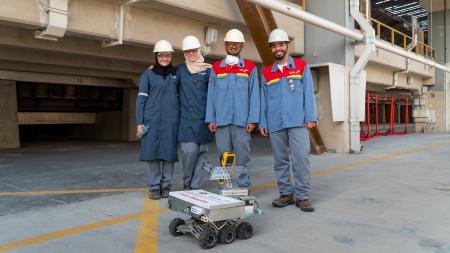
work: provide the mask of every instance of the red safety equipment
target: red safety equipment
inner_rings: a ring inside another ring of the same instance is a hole
[[[409,98],[405,96],[406,97],[380,96],[366,92],[366,121],[360,123],[361,128],[360,139],[361,141],[365,141],[379,136],[404,135],[408,134],[409,112]],[[386,102],[390,104],[389,119],[389,127],[385,133],[379,133],[379,115],[378,106],[380,102]],[[395,131],[395,105],[400,103],[405,103],[405,126],[403,131]],[[375,132],[371,134],[371,104],[375,104],[374,114],[375,112]],[[364,125],[368,126],[365,132],[364,130]]]

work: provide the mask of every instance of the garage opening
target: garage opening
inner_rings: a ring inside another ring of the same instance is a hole
[[[53,84],[30,82],[17,82],[17,94],[18,110],[19,130],[21,142],[29,142],[49,140],[92,139],[104,139],[119,140],[122,126],[123,99],[124,89],[113,87],[104,87],[76,85]]]

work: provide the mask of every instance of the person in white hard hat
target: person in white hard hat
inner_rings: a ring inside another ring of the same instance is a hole
[[[227,55],[225,59],[218,61],[213,64],[208,90],[208,94],[206,114],[206,121],[211,132],[215,133],[215,138],[218,153],[220,157],[225,152],[231,152],[236,154],[236,165],[242,166],[241,174],[237,180],[238,187],[249,189],[251,185],[250,176],[249,159],[250,149],[250,133],[254,130],[255,126],[259,121],[259,115],[260,105],[258,75],[256,65],[252,62],[242,57],[241,54],[245,42],[243,33],[237,29],[231,29],[226,34],[224,39]]]
[[[180,143],[181,155],[181,159],[184,173],[183,182],[185,190],[195,189],[199,189],[201,185],[204,164],[207,160],[208,144],[211,140],[211,134],[208,130],[205,120],[205,116],[207,97],[208,82],[211,71],[211,64],[205,63],[202,55],[200,51],[201,46],[200,42],[195,36],[189,35],[184,38],[182,42],[182,48],[186,60],[185,63],[177,66],[177,71],[179,79],[180,117],[178,136],[178,142]]]
[[[176,72],[171,63],[173,50],[172,46],[167,40],[161,40],[156,43],[154,48],[155,58],[155,66],[151,69],[147,69],[141,76],[139,82],[139,91],[136,102],[136,113],[137,135],[141,140],[141,149],[140,160],[148,163],[148,177],[147,182],[149,189],[149,198],[154,199],[167,198],[169,194],[174,165],[178,161],[177,150],[177,139],[179,116],[179,106],[177,90],[177,86],[178,80]]]
[[[275,29],[270,34],[268,42],[276,61],[263,70],[261,90],[261,114],[259,127],[261,135],[266,136],[270,135],[270,140],[274,157],[274,168],[278,183],[280,197],[271,203],[276,207],[284,207],[294,204],[303,211],[310,212],[315,211],[309,200],[310,194],[310,162],[309,157],[310,145],[308,128],[314,127],[317,121],[315,109],[315,98],[312,79],[309,64],[304,60],[289,56],[288,51],[289,37],[283,29]],[[296,183],[291,185],[290,166]]]

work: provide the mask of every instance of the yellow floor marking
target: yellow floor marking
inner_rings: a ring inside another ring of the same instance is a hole
[[[356,162],[346,165],[338,167],[327,169],[322,170],[314,172],[311,172],[311,176],[315,177],[318,176],[340,172],[360,167],[365,166],[387,160],[396,158],[404,155],[408,155],[428,151],[433,150],[450,144],[450,142],[444,142],[442,143],[434,144],[426,146],[421,148],[399,152],[395,152],[390,154],[378,156],[378,157],[368,159]],[[277,187],[277,181],[272,181],[261,184],[252,187],[252,192],[256,192]]]
[[[434,144],[426,146],[421,148],[410,150],[398,152],[390,153],[392,154],[382,155],[377,157],[364,160],[356,162],[346,165],[334,168],[321,170],[316,172],[311,172],[311,176],[317,176],[329,174],[343,171],[353,169],[357,167],[368,166],[366,165],[374,164],[379,162],[396,158],[401,156],[414,154],[417,153],[433,150],[450,144],[450,142],[443,142],[445,143]]]
[[[128,215],[117,217],[112,219],[106,220],[96,223],[88,224],[63,230],[53,232],[33,237],[27,238],[22,240],[4,244],[0,244],[0,252],[20,248],[26,247],[34,244],[38,244],[46,241],[53,240],[64,237],[85,232],[97,229],[104,227],[122,223],[138,219],[142,217],[143,213],[136,213]],[[160,208],[156,207],[159,213],[164,213],[169,211],[169,209],[164,207]],[[152,208],[152,215],[155,216],[153,210]],[[146,212],[147,217],[149,212]],[[153,217],[154,222],[155,217]],[[153,252],[152,250],[148,252]]]
[[[156,253],[158,250],[158,228],[159,210],[158,205],[159,201],[150,200],[146,195],[144,198],[144,206],[142,211],[143,215],[141,218],[139,231],[138,231],[136,244],[135,249],[135,253]]]
[[[64,230],[54,232],[29,238],[14,242],[4,244],[0,244],[0,252],[24,247],[42,242],[80,233],[104,227],[142,218],[136,246],[143,247],[147,247],[148,249],[141,248],[140,251],[136,247],[136,252],[157,252],[157,231],[158,215],[155,213],[164,213],[170,210],[164,207],[158,207],[158,202],[149,200],[145,194],[144,208],[145,216],[140,213],[132,214],[102,221],[97,223],[89,224]],[[421,148],[412,150],[392,153],[387,155],[383,155],[335,168],[327,169],[311,173],[312,176],[317,176],[339,172],[387,160],[406,155],[428,151],[442,147],[450,144],[450,142],[429,145]],[[143,191],[147,188],[132,188],[128,189],[109,189],[89,190],[59,191],[55,192],[68,192],[83,191],[80,193],[104,192],[107,190],[107,192],[134,191]],[[271,188],[275,188],[277,185],[276,181],[272,181],[254,186],[251,191],[255,192],[265,190]],[[148,245],[144,245],[145,240],[148,240]],[[40,191],[38,195],[44,195]],[[63,194],[70,194],[68,193],[60,193]]]
[[[136,192],[145,191],[148,189],[146,188],[125,188],[121,189],[89,189],[71,190],[51,191],[47,191],[25,192],[0,192],[0,197],[3,196],[29,196],[48,195],[52,195],[73,194],[94,193],[107,193],[128,192]]]
[[[276,181],[272,181],[270,182],[264,183],[257,185],[253,187],[252,187],[251,191],[254,192],[256,192],[268,189],[277,187],[277,183]]]
[[[431,150],[448,145],[450,144],[450,142],[444,142],[442,143],[434,144],[430,145],[420,148],[412,150],[392,153],[391,154],[383,155],[373,158],[353,163],[339,167],[312,172],[310,176],[316,176],[328,174],[347,170],[375,163],[386,160],[392,159],[400,156],[412,154]],[[90,193],[104,193],[127,192],[135,192],[146,191],[148,188],[121,188],[117,189],[90,189],[72,190],[50,191],[22,192],[0,192],[0,196],[24,196],[47,195],[77,194]],[[276,187],[276,181],[272,181],[255,186],[251,189],[254,191],[258,191],[271,188]]]
[[[117,224],[141,218],[142,212],[133,214],[122,216],[111,219],[106,220],[95,223],[84,225],[63,230],[49,233],[32,237],[18,241],[13,242],[4,244],[0,244],[0,252],[16,249],[40,243],[47,241],[52,240],[76,234]]]

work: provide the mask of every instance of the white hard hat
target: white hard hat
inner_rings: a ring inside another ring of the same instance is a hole
[[[161,40],[157,42],[156,43],[153,51],[154,53],[161,52],[174,52],[174,51],[171,44],[166,40]]]
[[[287,32],[282,29],[278,28],[277,28],[270,33],[268,43],[279,42],[289,42],[289,40]]]
[[[240,30],[236,29],[230,29],[226,34],[224,40],[226,42],[238,42],[243,43],[245,42],[243,33]]]
[[[189,35],[184,38],[182,42],[182,50],[184,51],[192,49],[196,49],[201,47],[201,45],[199,41],[196,36]]]

